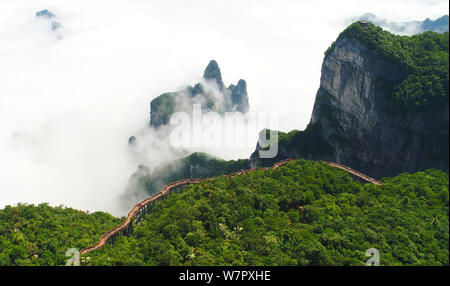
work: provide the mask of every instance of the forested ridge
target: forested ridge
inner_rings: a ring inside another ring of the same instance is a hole
[[[134,233],[131,237],[119,236],[113,245],[108,245],[102,249],[89,253],[90,261],[87,265],[365,265],[365,250],[374,247],[380,251],[381,265],[448,265],[448,194],[448,173],[432,170],[383,179],[383,185],[362,184],[343,171],[314,161],[296,160],[274,170],[257,170],[232,178],[221,176],[210,181],[184,187],[181,193],[169,195],[166,200],[157,201],[153,210],[139,226],[135,226]],[[103,232],[121,222],[105,213],[88,214],[71,209],[53,208],[46,205],[34,206],[20,205],[16,207],[7,207],[0,211],[0,264],[6,265],[44,264],[61,265],[65,262],[64,252],[71,247],[84,247],[93,243]],[[56,259],[44,260],[45,253],[51,252],[50,247],[57,252]]]
[[[175,181],[186,178],[207,178],[235,172],[241,170],[250,168],[250,160],[248,159],[230,160],[228,161],[220,159],[208,154],[199,152],[195,152],[188,156],[166,164],[156,167],[151,174],[147,174],[139,177],[139,187],[149,194],[154,194],[160,190],[164,186]]]

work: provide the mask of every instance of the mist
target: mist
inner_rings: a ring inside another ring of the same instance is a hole
[[[0,5],[1,16],[0,21],[0,207],[20,202],[35,203],[48,202],[52,205],[64,205],[90,211],[100,210],[122,215],[117,199],[124,190],[130,177],[144,160],[158,162],[168,158],[156,148],[141,148],[138,153],[131,151],[127,143],[128,137],[141,132],[149,123],[149,101],[164,92],[178,90],[182,87],[198,82],[208,62],[214,58],[219,64],[225,84],[235,83],[241,78],[246,80],[251,111],[266,112],[279,112],[279,130],[304,129],[309,121],[316,92],[319,86],[321,65],[324,51],[345,27],[350,19],[369,12],[394,22],[400,22],[438,18],[448,11],[448,1],[418,1],[414,0],[386,1],[309,1],[179,1],[109,0],[89,1],[85,0],[33,1],[1,0]],[[249,147],[247,151],[231,149],[214,154],[226,159],[237,159],[254,150]],[[35,17],[35,13],[44,9],[50,10],[61,25],[58,29],[52,30],[50,20]]]

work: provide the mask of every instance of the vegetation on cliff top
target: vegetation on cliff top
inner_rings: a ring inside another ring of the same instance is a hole
[[[395,35],[371,23],[363,21],[359,21],[351,25],[340,34],[337,41],[342,38],[356,39],[386,59],[399,64],[403,71],[404,75],[401,81],[390,87],[393,101],[397,104],[396,106],[409,110],[425,110],[426,108],[439,109],[448,106],[449,92],[449,32],[441,34],[434,32],[427,32],[411,36],[403,36]],[[329,55],[335,47],[335,41],[325,53],[325,58]]]

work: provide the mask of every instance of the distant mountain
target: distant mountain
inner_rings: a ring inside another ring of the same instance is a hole
[[[440,33],[448,32],[449,30],[449,18],[448,14],[443,16],[433,21],[428,18],[424,21],[422,22],[421,27],[421,32],[430,31],[434,31]]]
[[[248,111],[249,107],[246,83],[243,79],[238,81],[237,85],[230,85],[227,89],[223,83],[220,69],[216,61],[212,60],[205,69],[203,77],[203,83],[197,83],[194,87],[189,86],[180,91],[165,93],[152,100],[150,104],[150,126],[157,128],[161,126],[169,123],[170,117],[174,112],[181,111],[191,113],[193,104],[197,103],[202,104],[202,110],[205,112],[210,111],[225,112],[238,111],[244,113]]]
[[[223,82],[219,66],[215,60],[211,60],[204,71],[201,81],[193,86],[188,86],[179,91],[164,93],[152,100],[150,104],[150,129],[156,129],[169,125],[171,114],[182,111],[192,115],[193,110],[193,104],[201,104],[202,112],[214,111],[222,114],[226,112],[239,112],[246,113],[249,108],[246,80],[240,79],[236,85],[231,84],[227,88]],[[230,173],[250,167],[250,160],[226,161],[207,154],[193,152],[190,156],[168,162],[163,165],[151,170],[142,164],[132,176],[122,197],[122,202],[126,205],[133,204],[143,196],[154,193],[166,184],[173,181],[189,177],[201,178]],[[128,142],[130,148],[139,143],[139,135],[129,137]],[[162,140],[168,133],[158,133]]]
[[[393,22],[377,16],[371,13],[367,13],[359,17],[351,19],[351,22],[356,22],[360,20],[368,21],[389,31],[396,34],[403,34],[407,35],[418,34],[428,31],[432,31],[440,33],[449,32],[449,16],[445,15],[435,20],[427,19],[423,21],[397,22]]]
[[[57,16],[55,14],[50,11],[46,9],[39,11],[35,13],[36,18],[46,19],[48,20],[53,19]],[[62,26],[60,22],[52,20],[51,22],[50,20],[50,27],[52,31],[54,31],[58,29]]]

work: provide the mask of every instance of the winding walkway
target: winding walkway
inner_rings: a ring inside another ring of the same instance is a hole
[[[128,214],[125,220],[118,226],[103,234],[100,238],[97,243],[91,246],[84,248],[80,251],[80,256],[101,248],[107,243],[109,239],[123,231],[128,227],[129,227],[133,217],[134,217],[138,214],[140,210],[149,204],[169,194],[172,189],[183,186],[183,185],[200,183],[207,180],[211,180],[213,178],[206,178],[204,179],[185,179],[174,182],[167,185],[158,193],[151,197],[150,197],[135,205]],[[332,162],[322,161],[323,163],[343,170],[375,185],[381,185],[382,183],[370,177],[341,164]],[[231,178],[249,172],[253,171],[257,168],[251,168],[253,169],[242,170],[226,176]],[[272,169],[276,169],[289,162],[295,159],[286,159],[273,165]],[[262,168],[264,171],[270,168]]]
[[[366,181],[371,183],[375,185],[382,185],[382,182],[381,182],[370,177],[351,168],[341,164],[333,162],[321,161],[324,163],[333,167],[335,167],[343,170]]]

